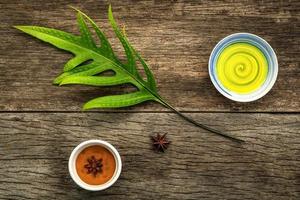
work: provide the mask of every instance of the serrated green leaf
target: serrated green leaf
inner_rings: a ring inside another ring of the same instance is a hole
[[[77,21],[81,35],[81,39],[84,45],[85,44],[86,44],[88,48],[95,49],[96,49],[96,45],[92,37],[90,30],[88,28],[87,24],[86,24],[84,19],[81,13],[79,11],[77,14]]]
[[[16,26],[14,27],[22,31],[39,39],[49,43],[59,48],[64,50],[69,51],[76,55],[81,55],[82,51],[82,48],[80,47],[81,43],[80,37],[76,36],[73,35],[59,30],[48,28],[36,26]]]
[[[112,65],[110,62],[102,63],[96,62],[91,63],[86,65],[79,66],[69,71],[63,73],[59,76],[52,82],[55,84],[61,84],[59,83],[63,80],[62,79],[68,76],[74,75],[79,76],[90,76],[98,74],[105,71],[110,70]]]
[[[115,20],[112,13],[112,9],[110,5],[108,15],[110,23],[115,33],[122,45],[124,49],[127,59],[127,63],[125,66],[128,71],[136,76],[140,79],[141,79],[138,73],[136,66],[135,57],[133,53],[130,48],[129,44],[128,43],[124,37]]]
[[[77,36],[57,30],[42,27],[30,26],[16,27],[27,33],[44,41],[54,45],[59,48],[72,52],[76,56],[65,63],[64,72],[54,80],[54,84],[58,84],[62,85],[69,84],[82,84],[96,86],[107,86],[126,83],[133,83],[138,89],[146,91],[155,101],[159,96],[156,92],[156,85],[152,74],[144,61],[129,43],[127,39],[119,29],[113,17],[112,11],[110,6],[109,13],[109,20],[116,34],[123,46],[128,60],[127,64],[124,64],[115,57],[108,41],[104,35],[94,22],[85,14],[78,10],[77,16],[77,20],[81,35]],[[97,47],[94,41],[85,19],[90,23],[101,41],[101,47]],[[135,59],[138,59],[142,64],[145,70],[147,77],[147,81],[144,81],[138,73]],[[112,70],[116,72],[118,76],[112,77],[108,77],[94,76],[106,70]],[[81,64],[90,60],[92,63],[81,66]],[[111,51],[109,54],[104,54],[104,52]]]
[[[92,19],[84,13],[77,9],[78,8],[71,7],[87,19],[96,33],[98,37],[99,41],[100,39],[101,46],[99,47],[99,51],[101,51],[101,54],[105,55],[106,57],[112,59],[110,60],[114,60],[117,64],[119,62],[116,58],[116,57],[114,53],[110,44],[105,35]]]
[[[132,93],[119,95],[115,95],[107,96],[96,98],[86,103],[83,108],[85,110],[95,108],[114,108],[125,107],[135,105],[142,102],[150,100],[154,100],[154,97],[145,91],[139,91]]]
[[[81,53],[83,54],[77,55],[73,58],[71,59],[66,63],[64,67],[64,71],[69,71],[76,67],[77,66],[90,59],[90,55],[86,53]]]
[[[148,85],[148,86],[153,92],[157,93],[157,88],[155,79],[153,74],[144,60],[134,48],[130,45],[131,48],[137,58],[141,63],[143,67],[147,77],[147,82],[144,84]]]
[[[135,85],[139,91],[127,94],[99,97],[88,102],[84,105],[84,109],[99,108],[114,108],[130,106],[146,101],[151,100],[156,101],[171,109],[183,118],[197,126],[225,137],[241,142],[242,140],[236,139],[221,132],[201,124],[188,117],[177,110],[161,98],[157,91],[155,80],[151,71],[144,60],[130,44],[125,34],[121,32],[113,16],[111,7],[110,5],[108,14],[110,23],[116,35],[124,48],[128,63],[124,64],[115,56],[110,44],[104,34],[95,23],[85,14],[77,9],[77,19],[81,34],[82,35],[78,36],[58,30],[49,28],[34,26],[14,26],[18,29],[41,40],[51,44],[59,48],[70,52],[74,54],[74,58],[70,59],[64,66],[64,72],[54,80],[54,84],[80,84],[96,86],[104,86],[121,84],[126,83],[131,83]],[[93,38],[85,20],[89,22],[100,40],[101,46],[97,46]],[[136,61],[141,62],[147,77],[147,81],[143,80],[137,69]],[[106,70],[112,70],[117,73],[115,76],[109,77],[98,76],[98,74]],[[88,60],[92,63],[85,64]]]
[[[121,76],[115,75],[117,76],[83,76],[71,75],[73,76],[68,76],[62,79],[60,85],[73,84],[78,84],[94,86],[110,86],[122,84],[131,82],[131,79],[127,77]]]
[[[123,46],[128,60],[128,65],[129,69],[131,67],[135,70],[136,70],[135,73],[138,73],[137,70],[136,60],[139,60],[141,63],[143,67],[147,77],[147,82],[143,81],[143,79],[138,74],[138,78],[145,84],[149,86],[152,91],[157,92],[155,79],[151,71],[144,60],[137,52],[132,46],[129,42],[126,36],[120,29],[117,25],[112,13],[112,9],[110,5],[109,7],[109,17],[110,23],[112,26],[116,35],[119,39]]]

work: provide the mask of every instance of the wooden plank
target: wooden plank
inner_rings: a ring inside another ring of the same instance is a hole
[[[180,1],[141,1],[132,3],[131,1],[117,1],[112,3],[115,15],[120,24],[126,24],[128,37],[149,63],[157,79],[160,93],[173,105],[187,111],[222,111],[300,112],[299,52],[300,16],[300,1],[265,1],[261,2],[253,1]],[[111,38],[115,38],[107,21],[107,2],[97,1],[77,3],[70,1],[49,1],[35,0],[19,1],[12,0],[1,3],[0,22],[0,37],[1,41],[0,50],[0,110],[5,111],[27,110],[36,111],[43,110],[76,111],[80,110],[83,103],[95,97],[110,93],[119,93],[127,90],[123,87],[102,89],[90,87],[64,87],[58,88],[51,85],[51,81],[61,71],[63,64],[71,57],[67,53],[57,50],[22,33],[12,28],[13,25],[38,25],[52,27],[78,33],[76,25],[74,11],[66,6],[72,5],[82,9],[99,23]],[[227,35],[236,32],[250,32],[262,36],[271,44],[277,53],[279,62],[279,76],[277,82],[271,92],[262,99],[252,103],[235,103],[221,96],[214,88],[208,77],[207,64],[211,50],[218,41]],[[128,110],[165,110],[160,105],[144,104]],[[111,39],[117,51],[122,53],[116,39]]]
[[[191,114],[195,119],[200,120],[209,125],[230,132],[235,136],[245,140],[245,144],[238,144],[207,132],[193,126],[183,121],[173,114],[138,113],[140,114],[124,113],[0,113],[0,120],[0,164],[0,199],[107,199],[244,199],[259,200],[270,199],[284,199],[295,200],[300,198],[300,116],[296,114]],[[120,178],[112,188],[101,192],[87,192],[75,186],[68,174],[67,164],[69,155],[74,147],[80,142],[93,138],[106,140],[116,146],[120,153],[123,161],[124,167]],[[156,153],[151,149],[150,136],[156,133],[167,133],[172,143],[165,154]]]

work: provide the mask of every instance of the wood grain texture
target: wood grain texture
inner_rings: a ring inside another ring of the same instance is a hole
[[[299,77],[300,73],[299,39],[300,31],[300,1],[187,1],[127,1],[111,1],[116,18],[120,24],[126,24],[127,33],[130,40],[146,59],[153,70],[158,82],[159,92],[172,104],[184,111],[201,111],[284,112],[300,112],[300,81]],[[110,93],[118,93],[126,91],[125,87],[98,89],[100,88],[75,86],[59,88],[51,85],[53,78],[58,75],[70,55],[51,47],[12,28],[13,25],[37,25],[51,27],[77,33],[75,12],[67,6],[71,5],[81,9],[91,16],[106,32],[118,52],[123,53],[110,28],[107,21],[108,1],[69,1],[63,0],[49,1],[39,0],[9,1],[1,0],[0,5],[0,37],[1,41],[0,50],[0,111],[40,111],[44,110],[53,111],[79,111],[83,103],[95,97]],[[231,101],[220,95],[215,89],[209,79],[207,68],[208,59],[211,51],[216,43],[225,36],[236,32],[251,32],[263,37],[270,43],[277,53],[279,64],[279,74],[277,82],[269,94],[256,102],[244,104]],[[150,102],[127,110],[151,110],[160,111],[166,109]]]
[[[300,26],[300,1],[208,1],[177,0],[167,1],[160,0],[138,1],[125,0],[119,1],[22,0],[0,0],[0,199],[22,200],[27,199],[118,199],[193,199],[294,200],[300,199],[300,66],[299,46]],[[113,93],[121,93],[130,90],[125,86],[111,88],[101,88],[77,86],[59,87],[50,85],[71,55],[52,47],[14,29],[12,25],[37,25],[51,27],[78,34],[74,11],[67,6],[71,5],[80,8],[94,19],[107,34],[115,49],[124,60],[124,54],[108,23],[107,10],[109,2],[112,4],[115,16],[120,25],[125,25],[129,39],[148,62],[156,77],[160,94],[173,105],[199,121],[218,129],[226,131],[238,138],[245,140],[245,144],[238,144],[198,128],[184,121],[175,114],[165,112],[165,108],[153,103],[147,103],[124,109],[87,112],[79,112],[83,103],[95,97]],[[210,53],[217,42],[224,37],[234,32],[250,32],[263,37],[271,44],[278,56],[279,68],[278,80],[272,90],[263,98],[252,103],[235,103],[221,96],[214,88],[208,77],[207,64]],[[101,192],[89,192],[81,189],[75,185],[69,176],[67,166],[68,158],[73,148],[82,141],[95,138],[106,140],[116,146],[121,155],[124,165],[120,180],[111,188]],[[155,153],[151,148],[150,136],[156,133],[167,133],[172,143],[166,154]]]
[[[291,114],[192,114],[193,117],[207,124],[230,132],[237,137],[243,139],[247,142],[242,145],[235,143],[202,130],[184,122],[174,114],[139,113],[0,113],[0,120],[0,164],[0,199],[7,199],[98,199],[200,199],[252,199],[262,200],[267,199],[280,200],[284,199],[295,200],[300,198],[300,115]],[[75,186],[68,174],[67,164],[69,155],[74,147],[82,141],[95,138],[106,140],[116,146],[121,155],[124,165],[121,177],[113,187],[105,191],[99,192],[91,192],[85,191]],[[167,132],[172,144],[165,154],[156,153],[151,149],[150,138],[151,134]]]

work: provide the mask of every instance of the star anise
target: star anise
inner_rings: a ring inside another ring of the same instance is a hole
[[[88,164],[85,164],[84,167],[85,168],[87,169],[87,172],[88,174],[92,173],[96,178],[97,173],[101,173],[102,171],[102,165],[103,167],[102,161],[102,157],[101,159],[97,159],[93,156],[90,156],[92,157],[87,159]]]
[[[166,137],[167,133],[166,133],[163,135],[161,136],[158,132],[156,136],[152,136],[153,144],[154,148],[158,151],[160,151],[164,152],[168,147],[170,143],[171,142],[167,141]]]

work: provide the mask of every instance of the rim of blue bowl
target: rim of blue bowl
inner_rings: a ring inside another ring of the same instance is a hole
[[[260,37],[254,34],[241,32],[242,33],[235,33],[227,36],[218,42],[212,51],[209,59],[209,63],[208,67],[210,78],[213,84],[218,91],[224,96],[232,100],[239,102],[249,102],[254,101],[262,97],[268,93],[272,88],[276,81],[278,73],[278,62],[277,57],[272,47],[267,41]],[[239,94],[229,90],[224,87],[220,82],[217,77],[216,70],[216,64],[219,56],[223,49],[235,43],[239,43],[240,42],[248,43],[255,46],[260,49],[266,58],[268,63],[268,71],[267,78],[262,86],[258,89],[250,93],[244,94]]]

